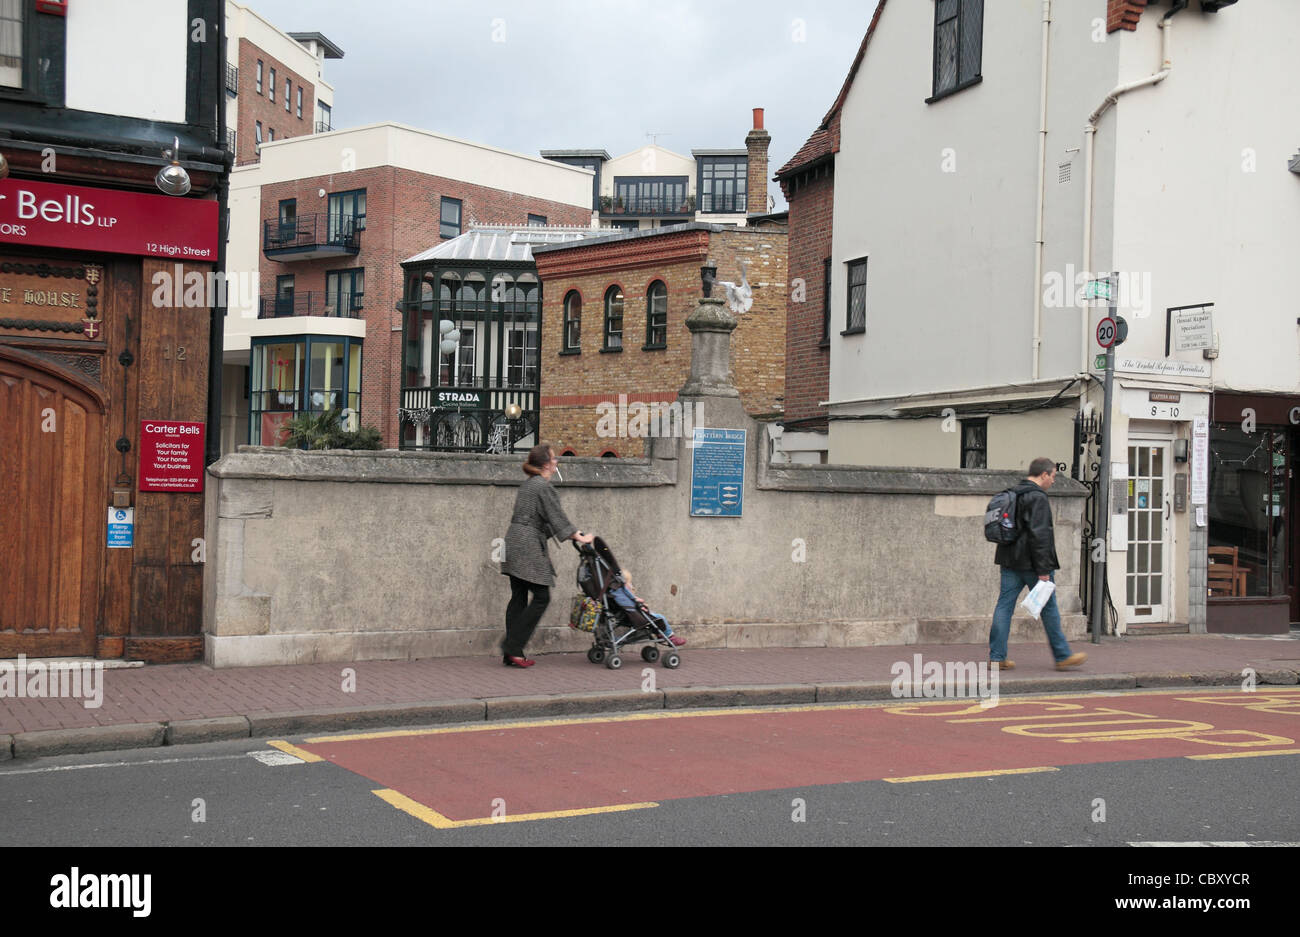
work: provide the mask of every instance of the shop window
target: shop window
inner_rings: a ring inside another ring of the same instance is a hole
[[[1207,582],[1210,597],[1255,597],[1287,595],[1288,584],[1288,518],[1286,501],[1289,472],[1286,431],[1279,428],[1261,428],[1252,434],[1245,433],[1238,422],[1212,424],[1208,460],[1208,538],[1210,566]]]
[[[288,339],[252,340],[252,365],[249,376],[250,442],[256,445],[284,445],[284,423],[301,414],[338,410],[352,429],[360,424],[362,349],[361,340],[334,336],[305,336]]]

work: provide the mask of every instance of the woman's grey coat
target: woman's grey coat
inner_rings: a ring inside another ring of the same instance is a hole
[[[540,585],[550,586],[554,584],[555,573],[547,548],[547,539],[567,540],[577,529],[562,511],[557,493],[546,479],[538,475],[529,477],[519,489],[510,525],[505,538],[505,556],[501,568],[502,574]]]

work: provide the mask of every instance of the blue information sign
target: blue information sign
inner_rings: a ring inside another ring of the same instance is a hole
[[[133,508],[117,508],[109,507],[108,511],[107,526],[107,548],[131,548],[133,544]]]
[[[691,485],[691,516],[708,516],[737,517],[742,516],[747,429],[732,429],[694,428]]]

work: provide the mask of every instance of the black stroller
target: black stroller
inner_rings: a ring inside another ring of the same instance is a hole
[[[622,588],[625,582],[620,574],[621,568],[604,540],[597,536],[590,545],[573,542],[580,555],[576,579],[583,592],[599,606],[599,614],[593,630],[593,644],[587,654],[590,663],[604,663],[608,669],[618,669],[623,665],[619,650],[629,644],[646,644],[641,650],[642,659],[649,663],[659,662],[668,669],[680,667],[680,654],[664,630],[663,623],[642,601],[628,606],[620,603],[611,593]]]

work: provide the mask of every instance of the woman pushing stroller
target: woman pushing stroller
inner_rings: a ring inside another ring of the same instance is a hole
[[[501,646],[504,666],[531,667],[536,662],[524,656],[524,650],[549,602],[555,574],[547,548],[547,539],[572,540],[580,544],[591,544],[594,538],[577,529],[564,514],[550,480],[553,475],[559,475],[559,464],[550,445],[538,445],[530,451],[522,470],[530,477],[520,486],[505,541],[505,557],[500,571],[511,579],[511,598],[506,610],[506,636]]]

